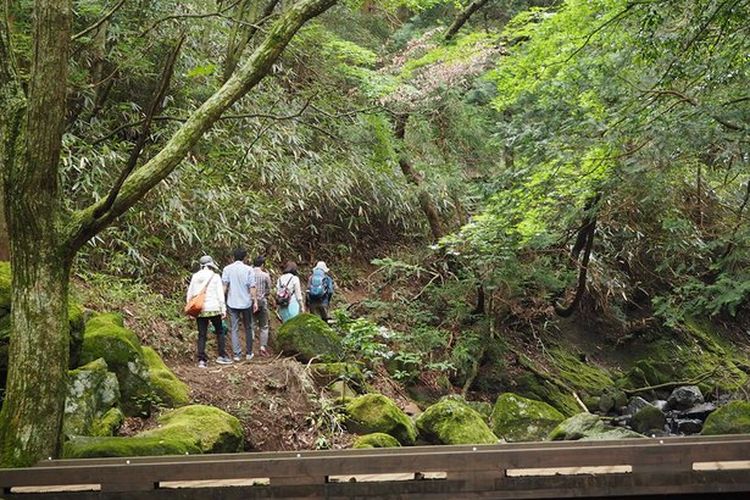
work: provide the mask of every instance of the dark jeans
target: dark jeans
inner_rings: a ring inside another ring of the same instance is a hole
[[[325,301],[310,301],[308,304],[309,312],[312,314],[316,314],[320,316],[322,320],[326,321],[329,319],[328,308],[328,302],[324,300]]]
[[[228,307],[230,319],[230,323],[231,339],[234,355],[238,357],[242,356],[242,345],[239,336],[239,329],[240,317],[244,326],[246,343],[246,351],[248,355],[253,353],[253,325],[252,308],[238,309]]]
[[[209,320],[217,333],[217,338],[219,357],[226,357],[225,346],[225,333],[222,324],[222,319],[220,315],[208,317],[197,317],[198,337],[198,361],[207,361],[207,358],[205,350],[207,339],[207,335]]]

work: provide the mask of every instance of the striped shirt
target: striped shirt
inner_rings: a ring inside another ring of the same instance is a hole
[[[261,299],[267,298],[270,293],[272,286],[270,275],[259,267],[254,267],[257,296],[260,300]]]

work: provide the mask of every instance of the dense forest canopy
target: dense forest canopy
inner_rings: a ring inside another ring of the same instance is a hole
[[[647,326],[675,328],[693,316],[738,322],[750,294],[750,93],[750,6],[748,0],[408,0],[323,2],[306,16],[260,73],[237,83],[264,47],[273,47],[296,7],[316,2],[262,1],[73,1],[68,51],[61,54],[67,70],[59,119],[59,162],[53,153],[51,174],[61,214],[108,215],[72,240],[81,251],[69,255],[74,271],[99,271],[153,282],[178,276],[202,253],[226,255],[240,243],[272,258],[371,260],[403,281],[426,285],[417,297],[445,306],[439,322],[402,296],[401,304],[411,317],[390,320],[460,327],[485,312],[484,326],[522,328],[572,314],[602,322],[609,335],[622,338]],[[34,99],[36,48],[42,34],[33,30],[34,13],[63,2],[8,2],[0,35],[2,102],[4,208],[0,229],[16,217],[19,176],[12,172],[15,91]],[[180,167],[158,179],[140,202],[118,204],[129,183],[141,177],[213,98],[236,82],[234,97],[172,162]],[[449,362],[464,367],[467,388],[486,350],[478,336],[466,337]]]

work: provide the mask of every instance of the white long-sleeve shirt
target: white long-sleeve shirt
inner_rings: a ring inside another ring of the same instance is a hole
[[[207,288],[204,302],[202,312],[216,312],[222,314],[226,314],[226,307],[223,286],[221,277],[210,269],[206,267],[195,273],[192,277],[187,293],[186,302],[188,302],[204,288],[209,278],[211,281]]]

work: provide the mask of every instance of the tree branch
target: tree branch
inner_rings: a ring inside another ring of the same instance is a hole
[[[141,32],[141,36],[144,36],[154,29],[160,24],[170,20],[190,18],[191,19],[197,19],[220,16],[233,8],[243,0],[236,0],[227,6],[216,11],[207,13],[195,14],[175,14],[166,16],[156,20],[145,30]]]
[[[98,206],[93,215],[97,219],[103,215],[111,207],[120,191],[122,185],[135,168],[137,164],[149,134],[151,124],[156,113],[162,108],[164,100],[170,84],[171,78],[174,72],[174,67],[177,57],[186,37],[183,33],[171,52],[163,69],[161,77],[154,97],[147,110],[143,123],[142,129],[132,150],[125,168],[121,172],[119,176],[102,205]]]
[[[485,5],[490,0],[474,0],[459,14],[446,32],[443,38],[447,41],[450,41],[457,33],[475,12]]]
[[[71,37],[71,40],[74,41],[82,37],[95,30],[114,15],[124,4],[126,0],[121,0],[101,18],[93,24],[87,28],[76,34]]]
[[[101,200],[73,215],[68,232],[69,248],[74,251],[140,200],[155,186],[175,169],[190,150],[223,114],[228,109],[239,99],[256,86],[267,74],[298,30],[310,19],[322,13],[335,4],[337,0],[301,0],[289,8],[272,26],[269,32],[250,57],[226,83],[201,105],[173,135],[164,147],[145,164],[133,172],[125,181],[112,205],[103,214],[100,208],[106,201]],[[102,213],[96,218],[94,213]]]

